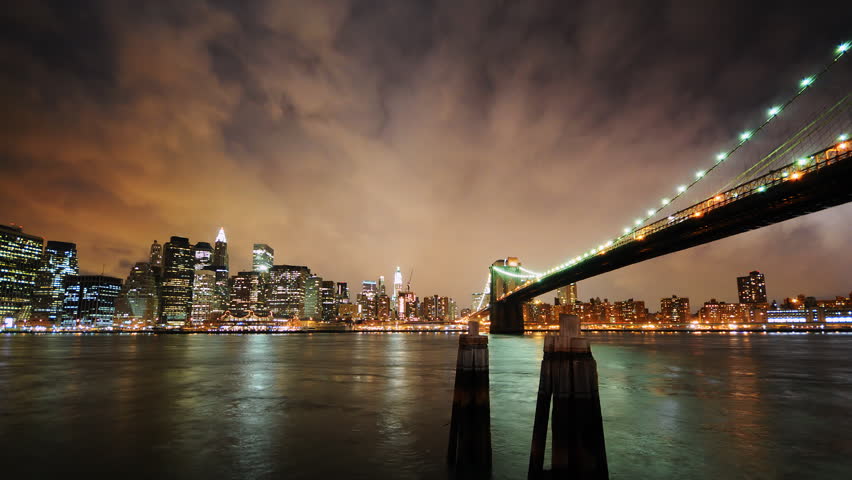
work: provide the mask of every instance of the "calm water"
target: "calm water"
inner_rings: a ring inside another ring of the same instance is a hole
[[[47,478],[87,473],[89,478],[446,478],[444,462],[458,336],[443,334],[319,334],[280,336],[0,336],[0,455],[4,478]],[[848,478],[852,468],[852,335],[601,334],[591,336],[599,370],[611,478]],[[491,396],[495,478],[525,478],[543,337],[491,337]]]

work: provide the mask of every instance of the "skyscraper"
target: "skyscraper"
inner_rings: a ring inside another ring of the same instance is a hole
[[[362,282],[362,290],[358,297],[358,303],[361,307],[361,313],[362,319],[375,319],[377,311],[376,307],[377,285],[375,281],[366,280]]]
[[[313,319],[322,319],[322,309],[321,286],[323,281],[322,278],[316,275],[312,275],[307,278],[305,285],[305,309],[304,316]]]
[[[690,313],[689,298],[674,296],[661,299],[660,308],[660,316],[664,321],[674,323],[680,323],[688,321],[690,318]]]
[[[132,267],[116,301],[116,316],[119,323],[131,323],[137,321],[152,323],[156,321],[159,313],[160,268],[153,266],[147,262],[138,262]]]
[[[388,297],[385,293],[381,293],[377,296],[376,303],[376,307],[377,311],[376,314],[379,321],[385,322],[391,320],[391,312],[393,311],[390,297]]]
[[[63,309],[62,324],[70,326],[80,325],[85,326],[105,327],[112,326],[115,313],[115,304],[122,287],[121,279],[113,277],[98,275],[68,275],[65,280],[65,290],[63,302]]]
[[[72,243],[53,241],[48,241],[45,249],[37,278],[33,297],[34,307],[34,317],[43,320],[59,322],[62,318],[64,290],[64,281],[67,276],[79,274],[77,258],[76,245]]]
[[[211,309],[211,316],[216,316],[220,315],[230,308],[231,293],[230,292],[230,279],[227,267],[222,265],[211,265],[208,269],[214,271],[215,275],[214,297]]]
[[[437,295],[424,297],[421,303],[422,305],[422,315],[424,320],[432,322],[440,322],[449,321],[450,298],[446,297],[442,297]]]
[[[163,264],[163,252],[162,245],[157,242],[159,241],[155,240],[151,246],[150,251],[149,262],[151,266],[155,267],[162,268]]]
[[[766,287],[764,275],[758,271],[753,271],[747,276],[737,278],[739,302],[743,304],[763,304],[767,303]]]
[[[197,242],[193,248],[193,255],[195,260],[194,267],[197,271],[213,264],[213,247],[207,242]]]
[[[349,304],[350,300],[348,286],[347,282],[337,282],[337,286],[336,297],[338,304]]]
[[[331,321],[335,320],[338,314],[338,306],[335,289],[335,282],[331,281],[323,281],[320,288],[320,294],[322,306],[322,317],[323,321]]]
[[[211,267],[206,267],[194,271],[194,278],[192,291],[191,324],[199,325],[209,320],[216,306],[216,271]]]
[[[227,241],[223,226],[218,233],[214,244],[213,259],[213,265],[218,266],[224,266],[225,270],[229,271],[229,260],[227,248]]]
[[[253,259],[252,263],[253,271],[261,273],[265,273],[269,272],[273,265],[274,257],[274,249],[265,244],[254,244],[253,249]]]
[[[270,271],[270,286],[268,302],[272,314],[277,318],[303,318],[305,311],[305,283],[311,271],[305,266],[281,265],[274,265]]]
[[[377,292],[379,295],[386,294],[385,276],[379,276],[377,283]]]
[[[570,305],[577,302],[578,298],[577,291],[577,287],[576,283],[571,283],[563,287],[558,288],[556,291],[555,305]]]
[[[32,296],[39,268],[41,264],[42,256],[43,238],[23,233],[21,227],[0,225],[0,321],[6,318],[13,318],[17,320],[28,320],[32,312]]]
[[[169,242],[164,245],[163,264],[163,277],[161,292],[161,309],[160,322],[172,325],[182,325],[190,319],[192,294],[192,286],[194,279],[194,268],[195,260],[192,254],[192,248],[188,238],[172,236]]]
[[[403,280],[401,271],[398,265],[394,274],[394,282],[393,287],[392,302],[396,305],[397,303],[397,299],[399,295],[403,288]]]
[[[261,302],[262,298],[261,291],[261,273],[253,271],[247,272],[240,272],[232,279],[231,296],[231,303],[230,308],[232,312],[243,312],[265,310],[266,308]]]

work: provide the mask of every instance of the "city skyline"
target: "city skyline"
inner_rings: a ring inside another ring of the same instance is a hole
[[[174,235],[210,242],[211,232],[225,225],[234,257],[231,272],[250,271],[253,243],[268,243],[285,264],[304,265],[357,286],[364,278],[391,277],[394,265],[415,266],[418,290],[465,298],[479,290],[488,267],[495,259],[516,256],[538,271],[609,238],[693,173],[693,166],[712,158],[804,76],[814,74],[843,37],[845,26],[832,9],[817,7],[801,13],[785,5],[768,11],[753,5],[705,6],[688,9],[672,1],[658,23],[641,4],[611,9],[590,1],[569,8],[559,2],[500,7],[477,1],[470,15],[454,16],[447,4],[335,5],[307,2],[299,8],[282,7],[278,2],[165,4],[157,8],[89,3],[70,8],[30,2],[15,9],[10,38],[1,40],[14,53],[8,68],[22,74],[3,83],[4,134],[0,149],[0,223],[16,222],[43,238],[77,243],[81,272],[121,277],[144,256],[146,243]],[[583,291],[599,296],[653,298],[675,290],[694,298],[713,291],[720,299],[735,300],[729,276],[758,268],[775,279],[768,293],[772,299],[800,290],[824,297],[846,293],[848,267],[831,259],[846,255],[852,205],[846,205],[583,281]],[[799,121],[822,106],[852,78],[848,60],[815,88],[801,108],[783,114]],[[781,124],[731,162],[732,167],[755,160],[789,129]],[[609,29],[578,28],[606,20]]]

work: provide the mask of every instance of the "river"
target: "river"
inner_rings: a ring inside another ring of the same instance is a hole
[[[251,478],[446,479],[445,458],[458,335],[452,334],[345,334],[269,335],[0,335],[0,456],[5,478]],[[610,478],[847,478],[852,469],[852,334],[742,334],[614,333],[589,335],[598,366]],[[543,335],[490,337],[494,479],[520,479],[526,476]]]

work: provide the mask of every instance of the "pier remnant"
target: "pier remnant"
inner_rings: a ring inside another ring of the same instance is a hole
[[[460,334],[447,459],[452,473],[458,474],[460,478],[489,478],[491,474],[492,460],[490,419],[488,336],[479,335],[479,322],[470,320],[467,334]]]
[[[528,479],[544,478],[544,455],[552,400],[552,467],[550,479],[607,479],[608,473],[596,365],[588,341],[580,335],[580,323],[577,315],[561,314],[559,334],[545,336],[544,349],[534,423]]]

